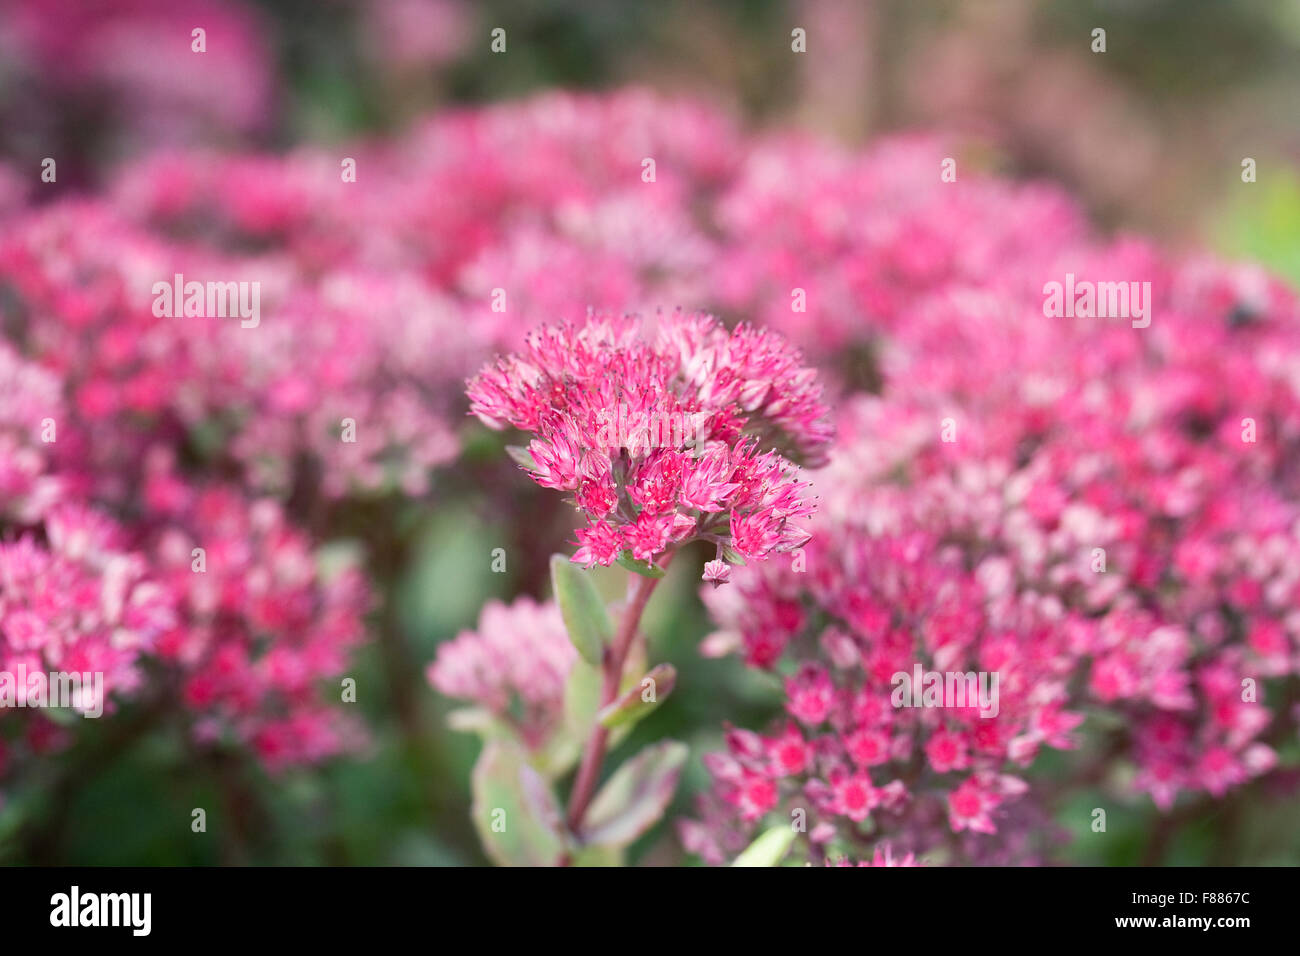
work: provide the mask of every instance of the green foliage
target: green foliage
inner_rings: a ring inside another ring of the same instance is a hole
[[[658,821],[671,801],[689,750],[684,744],[674,741],[664,741],[647,748],[621,766],[597,793],[588,810],[581,835],[584,844],[619,847],[627,846]]]
[[[766,831],[757,838],[733,861],[732,866],[739,867],[770,867],[780,865],[793,843],[796,835],[794,828],[787,824],[774,827]]]
[[[1238,198],[1223,214],[1214,229],[1216,241],[1223,252],[1232,256],[1251,259],[1267,266],[1300,285],[1300,177],[1285,161],[1255,157],[1259,163],[1256,183],[1242,184],[1234,193]]]
[[[644,678],[600,711],[598,719],[602,726],[612,729],[637,723],[655,711],[673,690],[676,680],[676,669],[670,664],[661,664],[652,669]],[[644,698],[648,689],[653,689],[653,696],[649,699]],[[649,688],[643,689],[646,680],[651,682]]]
[[[547,784],[534,768],[530,766],[522,749],[508,740],[498,738],[487,743],[474,769],[472,780],[473,802],[471,816],[485,851],[492,860],[500,865],[553,866],[565,850],[560,810]]]
[[[557,554],[552,557],[550,562],[553,590],[570,638],[584,661],[594,666],[599,666],[603,657],[604,649],[612,639],[613,629],[603,600],[587,573],[572,563],[566,556]]]
[[[643,576],[656,579],[665,577],[666,571],[647,561],[634,558],[631,551],[625,550],[618,555],[617,562],[620,566]]]

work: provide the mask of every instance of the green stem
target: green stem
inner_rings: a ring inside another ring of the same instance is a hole
[[[629,583],[629,593],[618,630],[610,646],[605,649],[602,664],[603,677],[600,708],[604,708],[617,698],[628,654],[637,636],[640,619],[651,596],[660,579],[632,574]],[[609,731],[597,721],[586,743],[570,797],[568,821],[569,830],[577,835],[580,831],[586,811],[594,794],[608,744]],[[671,551],[658,566],[665,569],[672,557]]]

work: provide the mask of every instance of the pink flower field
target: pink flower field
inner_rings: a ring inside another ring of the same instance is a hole
[[[357,35],[345,42],[320,12],[300,36],[277,5],[133,0],[112,6],[16,2],[0,6],[0,52],[8,52],[0,174],[0,861],[22,864],[830,865],[921,867],[1295,863],[1300,834],[1300,304],[1287,250],[1213,242],[1181,213],[1204,173],[1228,195],[1267,193],[1279,218],[1300,137],[1238,144],[1229,131],[1168,177],[1168,206],[1077,146],[1064,162],[1025,118],[1073,83],[1094,91],[1099,128],[1128,121],[1123,91],[1086,30],[1048,18],[1077,48],[1071,80],[1044,67],[1011,110],[976,69],[964,107],[935,93],[973,54],[959,39],[988,28],[957,18],[949,34],[810,2],[772,5],[770,44],[726,81],[683,83],[672,71],[572,83],[538,35],[488,13],[451,0],[340,4]],[[817,98],[853,57],[804,63],[795,26],[818,48],[838,26],[863,42],[894,29],[934,53],[935,71],[889,73],[869,130],[807,119],[842,115]],[[783,98],[743,79],[793,56],[799,84]]]

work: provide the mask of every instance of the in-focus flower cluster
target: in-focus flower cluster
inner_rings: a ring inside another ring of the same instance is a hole
[[[1028,788],[1016,769],[1030,765],[1041,748],[1071,749],[1082,715],[1070,709],[1069,680],[1076,661],[1075,621],[1053,604],[999,591],[987,571],[970,574],[960,549],[898,516],[908,507],[904,500],[871,501],[864,495],[855,499],[871,515],[843,525],[820,521],[806,551],[808,572],[802,573],[774,564],[763,573],[743,572],[734,587],[705,595],[715,617],[729,629],[711,637],[710,648],[740,645],[751,662],[768,668],[789,659],[795,668],[784,681],[786,720],[766,735],[733,728],[727,734],[728,751],[705,758],[716,779],[716,799],[734,815],[726,828],[686,827],[688,847],[718,862],[730,849],[718,834],[749,826],[773,813],[788,821],[796,810],[804,815],[810,850],[819,859],[859,855],[882,837],[908,852],[920,853],[951,845],[964,857],[988,861],[1034,852],[1033,833],[1013,828],[1002,842],[957,837],[991,833]],[[928,707],[900,698],[897,674],[905,674],[911,688],[918,663],[925,672],[962,675],[959,695],[945,707]]]
[[[820,462],[832,437],[814,370],[803,366],[799,352],[779,336],[744,326],[728,331],[709,316],[675,313],[652,324],[633,318],[588,317],[585,323],[545,326],[529,336],[524,350],[488,366],[468,385],[472,412],[492,428],[514,427],[535,435],[520,460],[540,486],[569,491],[589,522],[576,533],[580,546],[574,561],[608,566],[626,553],[636,560],[652,561],[671,547],[699,537],[717,544],[718,560],[705,573],[712,580],[726,580],[725,555],[759,559],[800,547],[808,538],[802,524],[813,511],[791,458]]]

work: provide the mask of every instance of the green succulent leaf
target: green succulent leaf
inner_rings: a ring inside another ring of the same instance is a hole
[[[737,566],[746,566],[746,558],[730,545],[724,545],[722,549],[722,554],[723,560],[732,565]]]
[[[574,852],[572,856],[572,865],[578,867],[620,867],[624,865],[623,850],[619,847],[590,845],[583,847]]]
[[[599,670],[583,661],[579,660],[574,663],[565,686],[564,703],[564,722],[567,730],[575,734],[584,734],[589,732],[600,706],[600,701],[602,678]]]
[[[796,837],[793,825],[779,825],[765,832],[753,841],[732,863],[732,867],[771,867],[779,865],[788,852]]]
[[[612,638],[612,627],[604,602],[587,572],[574,565],[566,556],[556,554],[551,558],[551,574],[554,593],[571,641],[583,659],[593,666],[600,666],[604,648]]]
[[[471,776],[473,821],[485,851],[494,862],[506,866],[551,866],[560,858],[565,848],[560,809],[547,783],[529,763],[522,749],[512,741],[496,738],[486,742]]]
[[[496,714],[486,708],[478,707],[465,707],[450,711],[447,716],[447,723],[450,728],[457,731],[480,734],[485,738],[502,733],[505,729],[504,724]]]
[[[658,822],[671,800],[689,751],[685,744],[669,740],[650,746],[621,766],[598,792],[589,806],[581,836],[583,844],[613,847],[625,847]]]
[[[44,710],[45,717],[54,723],[60,726],[67,727],[72,726],[83,719],[80,713],[74,709],[69,707],[50,707]]]
[[[625,725],[631,726],[655,711],[673,690],[676,680],[676,669],[670,664],[665,663],[657,666],[610,704],[600,711],[597,718],[604,727],[612,729]]]
[[[663,569],[647,561],[634,558],[630,550],[625,550],[617,557],[617,563],[626,569],[646,577],[655,578],[662,578],[666,575]]]

